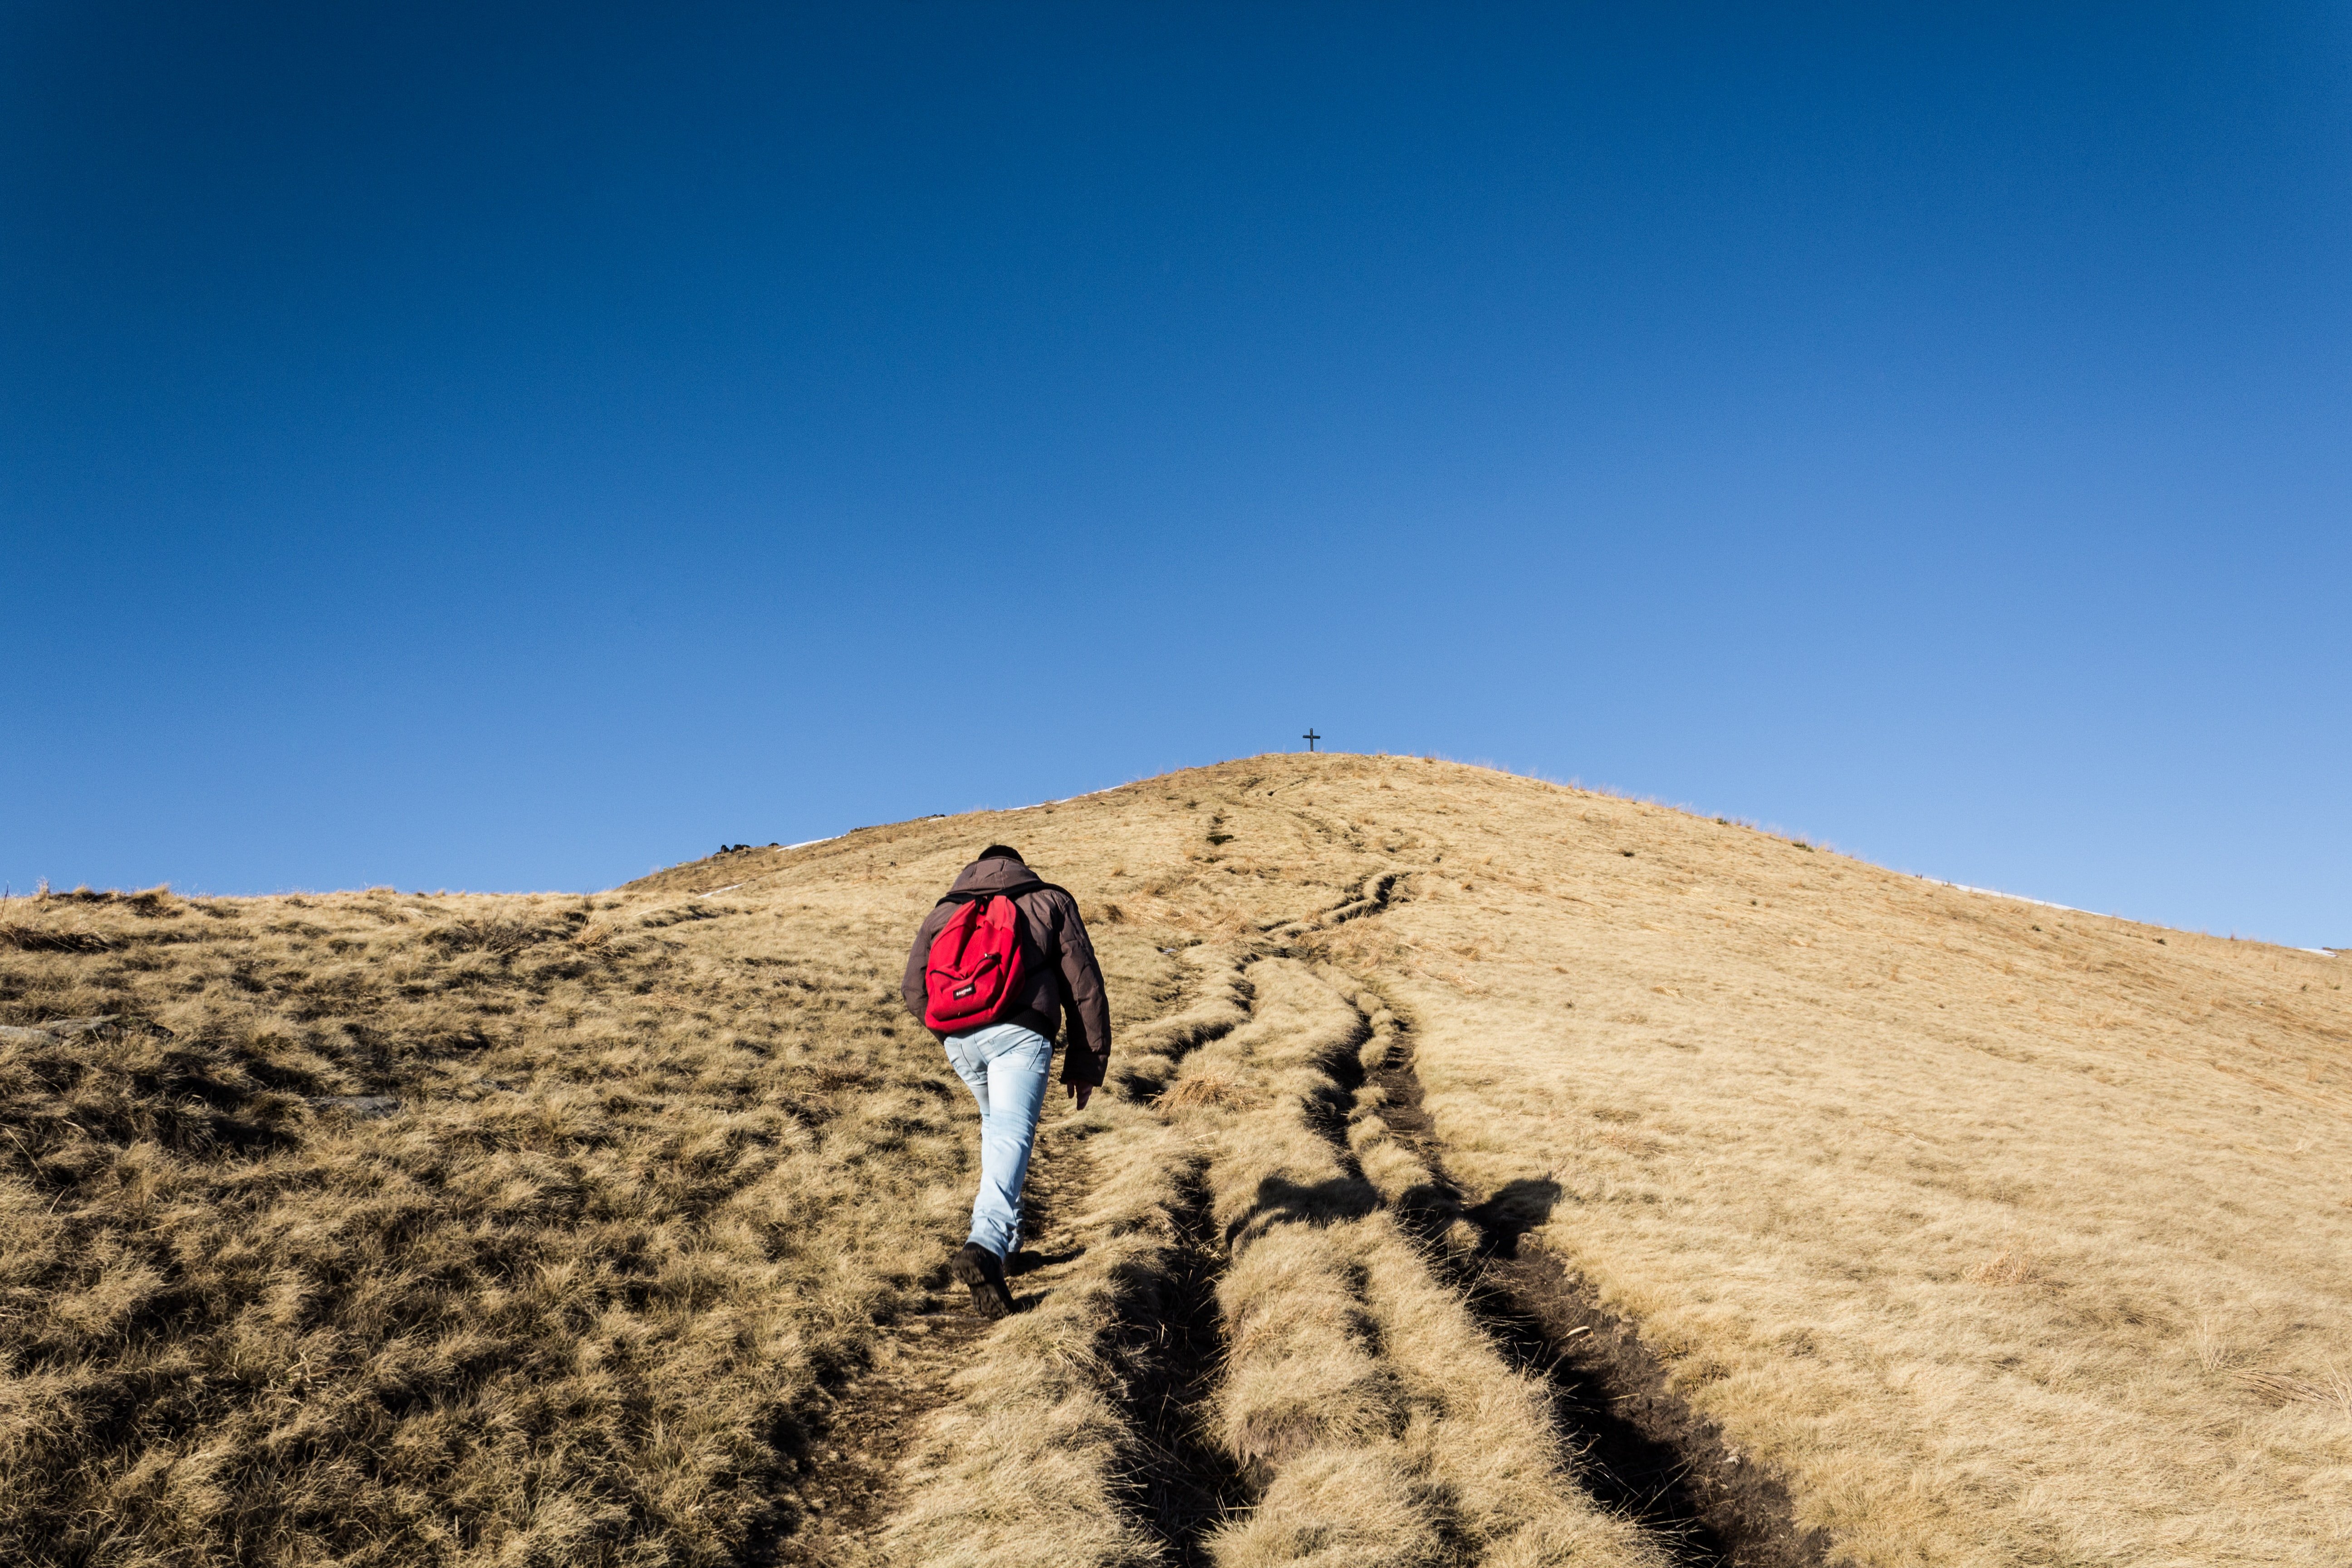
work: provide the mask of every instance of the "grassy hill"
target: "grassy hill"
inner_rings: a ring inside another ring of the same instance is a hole
[[[1418,758],[1279,756],[1199,769],[1050,806],[879,826],[795,850],[740,850],[588,897],[49,895],[0,910],[0,1558],[35,1563],[2337,1563],[2352,1558],[2352,1016],[2344,960],[2137,925],[1925,883],[1734,824]],[[1110,1089],[1083,1114],[1050,1102],[1012,1319],[979,1324],[944,1275],[976,1173],[970,1102],[895,994],[908,934],[958,866],[994,837],[1080,895],[1111,980],[1118,1036]]]

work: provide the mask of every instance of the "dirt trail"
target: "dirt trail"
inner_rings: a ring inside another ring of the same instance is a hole
[[[753,1549],[752,1561],[813,1567],[844,1563],[888,1511],[898,1495],[894,1471],[905,1430],[946,1402],[948,1380],[984,1325],[961,1301],[941,1295],[927,1304],[923,1313],[902,1321],[876,1352],[872,1371],[842,1388],[824,1415],[824,1428],[793,1458],[801,1479],[793,1489],[808,1523],[800,1531]]]
[[[838,1391],[820,1433],[796,1458],[806,1526],[754,1552],[753,1561],[837,1568],[933,1560],[927,1551],[891,1535],[940,1483],[920,1462],[939,1459],[937,1441],[926,1451],[927,1419],[975,1399],[956,1379],[1011,1354],[1102,1363],[1111,1373],[1124,1431],[1114,1506],[1140,1523],[1138,1534],[1160,1548],[1153,1561],[1206,1563],[1198,1547],[1207,1529],[1241,1500],[1233,1470],[1202,1443],[1195,1416],[1217,1362],[1216,1262],[1197,1171],[1172,1160],[1150,1213],[1166,1233],[1163,1245],[1141,1259],[1101,1245],[1101,1189],[1120,1184],[1122,1173],[1104,1173],[1089,1145],[1123,1142],[1102,1125],[1106,1110],[1140,1120],[1183,1056],[1239,1021],[1215,1016],[1216,993],[1232,984],[1233,965],[1202,968],[1163,1014],[1130,1029],[1113,1075],[1088,1113],[1069,1112],[1055,1090],[1035,1149],[1025,1190],[1024,1243],[1008,1268],[1016,1312],[998,1326],[972,1315],[964,1291],[940,1268],[919,1312],[886,1326],[866,1370]],[[1089,1345],[1029,1343],[1006,1352],[991,1338],[1038,1326],[1057,1297],[1102,1294],[1108,1275],[1123,1310],[1103,1316]]]
[[[1376,1031],[1360,998],[1377,998],[1387,1045],[1334,1063],[1361,1117],[1368,1112],[1428,1172],[1429,1183],[1393,1194],[1391,1204],[1446,1283],[1462,1292],[1491,1340],[1516,1369],[1546,1381],[1559,1441],[1579,1458],[1578,1479],[1597,1500],[1640,1521],[1675,1562],[1712,1568],[1809,1568],[1826,1561],[1827,1538],[1796,1527],[1786,1485],[1735,1449],[1669,1385],[1664,1364],[1642,1341],[1631,1322],[1608,1310],[1559,1258],[1521,1238],[1548,1216],[1559,1188],[1542,1178],[1513,1183],[1494,1194],[1465,1194],[1448,1173],[1437,1130],[1423,1107],[1409,1020],[1360,976],[1333,964],[1331,972],[1356,991],[1368,1037]],[[1304,950],[1340,922],[1381,914],[1405,893],[1407,871],[1402,868],[1366,879],[1359,897],[1296,930]]]
[[[869,1563],[877,1531],[905,1499],[903,1462],[922,1419],[952,1402],[950,1379],[972,1360],[992,1325],[971,1311],[967,1290],[946,1277],[943,1267],[918,1312],[898,1320],[877,1343],[868,1370],[835,1390],[821,1429],[793,1459],[801,1479],[794,1494],[809,1520],[805,1528],[754,1551],[753,1561],[810,1568],[841,1568]],[[1017,1311],[1029,1310],[1066,1278],[1084,1252],[1068,1230],[1067,1216],[1093,1184],[1093,1173],[1081,1140],[1049,1123],[1038,1138],[1024,1191],[1024,1243],[1007,1268]],[[1187,1408],[1189,1382],[1173,1377],[1160,1404]],[[1204,1263],[1192,1287],[1207,1304],[1204,1321],[1213,1340],[1213,1301],[1206,1295]],[[1160,1510],[1174,1518],[1183,1512],[1184,1489],[1177,1483]],[[1213,1515],[1219,1504],[1213,1499],[1194,1510]]]
[[[1265,1016],[1247,977],[1253,965],[1278,959],[1312,966],[1354,1012],[1342,1041],[1315,1057],[1329,1085],[1301,1100],[1299,1114],[1360,1194],[1303,1218],[1312,1226],[1383,1215],[1413,1243],[1409,1268],[1428,1286],[1465,1303],[1490,1351],[1544,1391],[1559,1487],[1573,1508],[1633,1521],[1638,1536],[1625,1562],[1662,1561],[1704,1568],[1796,1568],[1822,1562],[1824,1543],[1793,1529],[1785,1490],[1687,1409],[1631,1327],[1603,1311],[1557,1260],[1519,1240],[1549,1207],[1541,1183],[1517,1183],[1496,1194],[1464,1194],[1450,1179],[1414,1074],[1410,1027],[1361,977],[1329,963],[1318,940],[1346,922],[1376,918],[1409,894],[1411,868],[1395,866],[1364,878],[1346,899],[1314,919],[1267,922],[1195,976],[1172,1012],[1139,1030],[1158,1043],[1102,1092],[1160,1125],[1180,1121],[1194,1052],[1220,1041],[1225,1053]],[[936,1553],[954,1530],[925,1538],[909,1523],[952,1487],[940,1456],[939,1421],[978,1395],[954,1383],[958,1372],[992,1356],[1094,1357],[1115,1414],[1115,1507],[1124,1530],[1066,1560],[1201,1564],[1232,1560],[1234,1522],[1264,1509],[1279,1467],[1245,1459],[1215,1435],[1230,1357],[1217,1295],[1230,1279],[1242,1227],[1264,1224],[1261,1201],[1239,1227],[1215,1224],[1216,1153],[1176,1173],[1156,1200],[1163,1244],[1109,1288],[1074,1221],[1096,1199],[1105,1155],[1147,1131],[1141,1116],[1112,1129],[1049,1124],[1030,1178],[1035,1242],[1016,1259],[1018,1315],[993,1336],[946,1293],[887,1337],[871,1374],[841,1394],[824,1439],[803,1461],[815,1528],[778,1545],[772,1560],[814,1565],[913,1562]],[[1062,1292],[1091,1289],[1118,1305],[1087,1346],[1018,1344],[1021,1320]],[[1198,1026],[1181,1021],[1219,984],[1242,1000],[1242,1013]],[[1461,1526],[1440,1521],[1433,1549],[1448,1563],[1484,1560]],[[959,1562],[1010,1561],[981,1541],[956,1552]],[[1244,1549],[1251,1562],[1282,1559],[1256,1541]],[[1211,1096],[1223,1079],[1205,1069],[1192,1078]]]
[[[1547,1216],[1559,1191],[1546,1179],[1527,1179],[1471,1203],[1448,1174],[1413,1064],[1410,1026],[1399,1019],[1391,1050],[1364,1074],[1363,1085],[1384,1128],[1418,1155],[1434,1178],[1429,1190],[1408,1194],[1399,1209],[1453,1284],[1464,1291],[1486,1331],[1515,1366],[1549,1383],[1561,1440],[1583,1458],[1583,1479],[1597,1497],[1655,1531],[1681,1563],[1731,1568],[1811,1568],[1826,1560],[1827,1539],[1796,1527],[1786,1485],[1729,1446],[1716,1425],[1698,1415],[1670,1386],[1663,1362],[1643,1344],[1631,1323],[1600,1305],[1590,1287],[1551,1254],[1522,1238]],[[1448,1237],[1457,1223],[1467,1225],[1475,1240]]]

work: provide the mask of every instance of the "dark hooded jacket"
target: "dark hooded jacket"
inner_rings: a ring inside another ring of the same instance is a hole
[[[1023,996],[997,1021],[1021,1025],[1051,1039],[1058,1036],[1066,1014],[1069,1024],[1062,1082],[1098,1086],[1104,1079],[1110,1043],[1107,996],[1099,966],[1074,900],[1060,889],[1036,889],[1013,899],[1021,914],[1032,964],[1024,966]],[[902,987],[904,1001],[919,1024],[925,1017],[927,959],[932,941],[960,906],[944,902],[932,910],[919,930],[908,959]],[[1019,859],[999,856],[973,862],[958,874],[950,890],[958,893],[999,890],[1040,879]]]

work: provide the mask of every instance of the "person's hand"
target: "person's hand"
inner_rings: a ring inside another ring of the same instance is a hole
[[[1086,1109],[1089,1101],[1094,1085],[1081,1083],[1068,1084],[1071,1096],[1075,1101],[1075,1109],[1081,1110]]]

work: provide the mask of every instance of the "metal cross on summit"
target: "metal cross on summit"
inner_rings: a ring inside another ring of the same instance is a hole
[[[1316,743],[1320,738],[1310,725],[1310,730],[1301,737],[1308,742],[1310,752],[1314,752],[1316,748]]]

